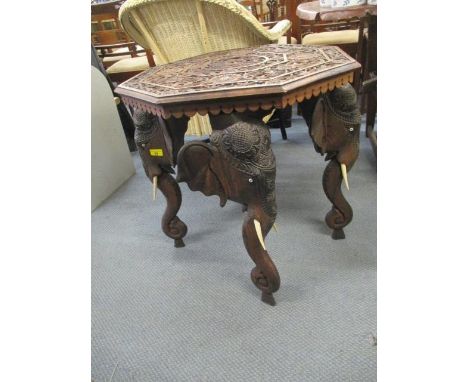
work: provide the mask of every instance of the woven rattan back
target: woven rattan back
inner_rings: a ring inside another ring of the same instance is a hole
[[[139,44],[153,51],[156,57],[157,65],[176,61],[215,51],[255,46],[274,42],[281,36],[266,30],[250,12],[234,0],[127,0],[120,10],[119,16],[123,29]]]

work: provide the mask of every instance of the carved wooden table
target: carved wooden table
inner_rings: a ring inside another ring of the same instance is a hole
[[[341,192],[342,175],[350,169],[357,157],[359,137],[359,118],[354,91],[349,84],[359,64],[338,48],[325,46],[273,45],[217,52],[152,68],[121,84],[116,90],[124,102],[132,108],[136,129],[135,138],[146,174],[153,183],[153,193],[159,188],[168,202],[161,222],[164,233],[175,240],[175,247],[184,247],[183,238],[187,232],[187,226],[176,216],[181,204],[181,193],[177,182],[186,182],[191,190],[197,190],[207,195],[219,195],[221,207],[228,199],[242,204],[246,212],[242,229],[244,245],[255,265],[251,273],[252,282],[262,291],[262,300],[274,306],[273,293],[279,289],[280,279],[278,272],[266,249],[264,239],[272,227],[276,217],[275,186],[276,165],[271,146],[270,132],[262,120],[274,108],[282,108],[299,102],[316,150],[330,160],[323,177],[323,187],[332,207],[326,218],[327,225],[332,228],[334,238],[344,238],[343,228],[352,220],[352,210]],[[197,113],[204,115],[209,114],[213,130],[209,143],[197,142],[183,143],[188,119]],[[177,180],[172,175],[177,164]]]

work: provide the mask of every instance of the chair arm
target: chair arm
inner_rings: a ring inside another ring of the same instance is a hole
[[[289,30],[291,26],[291,22],[289,20],[285,19],[280,21],[275,25],[271,28],[267,30],[267,32],[270,36],[271,41],[277,40],[282,36]]]
[[[137,44],[134,42],[123,42],[125,43],[106,44],[102,44],[94,45],[95,49],[111,49],[123,47],[131,47]]]
[[[267,22],[261,22],[261,26],[262,25],[268,29],[270,29],[270,27],[276,25],[277,23],[277,21],[271,21]]]

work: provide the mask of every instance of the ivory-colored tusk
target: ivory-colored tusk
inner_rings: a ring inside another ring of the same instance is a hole
[[[276,109],[273,109],[270,114],[267,115],[262,118],[262,121],[266,124],[267,124],[273,115]]]
[[[153,201],[157,200],[156,199],[157,185],[157,176],[154,176],[153,179]]]
[[[273,223],[273,227],[276,233],[277,231],[278,233],[277,227],[275,223]]]
[[[259,241],[262,246],[264,250],[266,250],[263,238],[260,222],[258,220],[254,219],[254,222],[255,228]]]
[[[349,190],[349,185],[348,181],[347,172],[346,164],[341,164],[341,170],[345,185],[348,190]]]

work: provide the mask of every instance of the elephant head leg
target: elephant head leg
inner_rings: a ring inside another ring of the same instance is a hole
[[[258,118],[242,115],[212,119],[214,129],[210,138],[210,144],[199,142],[190,142],[182,147],[177,157],[178,165],[177,181],[186,182],[192,191],[201,191],[205,196],[218,195],[223,207],[228,199],[240,203],[247,212],[242,229],[244,243],[248,253],[256,265],[251,273],[252,282],[262,291],[262,301],[274,305],[273,293],[278,290],[280,283],[279,273],[265,248],[264,238],[272,226],[276,217],[275,186],[276,165],[274,155],[271,149],[271,139],[269,131]]]
[[[323,187],[326,195],[332,204],[332,207],[326,216],[325,220],[327,225],[333,230],[332,235],[332,239],[345,239],[343,228],[351,222],[353,215],[353,211],[350,205],[344,197],[341,188],[343,178],[342,176],[341,167],[339,163],[336,159],[332,159],[328,164],[323,175]]]
[[[276,214],[275,188],[276,162],[271,146],[271,139],[269,131],[261,121],[261,115],[236,114],[238,122],[221,131],[214,131],[212,135],[212,144],[217,146],[222,158],[225,158],[226,172],[230,174],[229,198],[242,204],[248,208],[245,216],[242,231],[245,248],[256,265],[251,272],[251,278],[255,286],[262,291],[262,301],[275,306],[274,294],[280,287],[280,278],[278,272],[265,247],[264,239],[270,230],[275,220]]]
[[[304,103],[302,108],[304,117],[308,120],[309,132],[316,150],[323,155],[327,154],[325,159],[330,161],[323,174],[323,187],[326,195],[332,204],[332,208],[326,217],[326,224],[333,229],[332,239],[341,239],[345,237],[343,229],[352,219],[353,213],[351,207],[342,194],[341,187],[343,179],[347,189],[349,189],[348,176],[349,171],[357,159],[359,152],[359,132],[361,116],[357,104],[357,96],[350,84],[319,97],[313,102]]]
[[[280,277],[276,267],[269,255],[266,249],[265,238],[274,223],[274,217],[270,216],[262,211],[261,207],[249,205],[248,210],[243,223],[242,232],[244,244],[249,255],[256,265],[251,272],[251,278],[254,285],[262,291],[262,301],[271,305],[277,305],[272,294],[280,288]]]
[[[159,187],[166,199],[166,208],[162,218],[161,226],[163,231],[166,235],[174,240],[174,247],[184,247],[185,245],[182,238],[187,234],[187,227],[185,223],[178,218],[177,213],[180,208],[182,199],[179,185],[171,175],[165,172],[160,176]]]
[[[322,181],[324,190],[327,197],[332,202],[332,208],[327,215],[325,220],[328,226],[333,229],[332,236],[333,239],[345,239],[343,228],[350,223],[353,217],[353,212],[352,208],[343,195],[341,188],[343,181],[349,191],[348,174],[357,159],[359,152],[359,124],[345,126],[347,130],[346,134],[350,135],[350,142],[339,150],[336,154],[332,154],[332,158],[324,172]]]
[[[166,199],[166,208],[162,220],[162,228],[164,233],[174,240],[175,247],[183,247],[184,243],[182,239],[187,234],[187,226],[176,216],[181,206],[181,192],[179,186],[170,173],[174,173],[172,167],[175,162],[175,157],[180,145],[180,136],[185,132],[187,120],[171,121],[168,122],[177,125],[174,129],[178,135],[170,134],[166,121],[149,113],[139,110],[135,110],[133,117],[135,126],[135,139],[145,172],[153,187],[153,198],[156,198],[157,189],[161,190]]]

